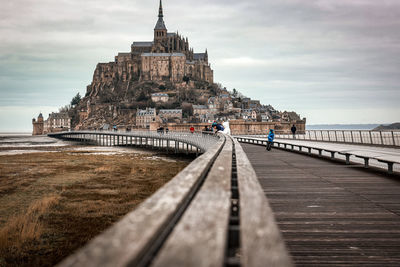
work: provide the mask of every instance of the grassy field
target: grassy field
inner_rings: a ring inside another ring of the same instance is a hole
[[[181,159],[169,160],[146,154],[139,154],[127,153],[112,155],[95,154],[83,151],[54,152],[0,156],[0,266],[52,266],[70,254],[133,209],[141,202],[153,193],[187,165],[190,161]]]

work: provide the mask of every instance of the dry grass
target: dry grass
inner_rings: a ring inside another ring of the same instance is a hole
[[[26,213],[17,215],[10,218],[8,220],[3,226],[0,230],[0,250],[2,253],[15,253],[19,251],[24,243],[35,241],[39,239],[43,231],[43,226],[40,219],[51,207],[59,202],[60,197],[58,196],[52,195],[36,201],[31,204]]]
[[[57,153],[43,153],[7,156],[0,156],[0,266],[52,266],[96,236],[135,207],[168,181],[188,164],[188,160],[179,160],[172,162],[150,159],[144,155],[125,154],[121,155],[92,155],[88,153],[74,153],[61,152]]]

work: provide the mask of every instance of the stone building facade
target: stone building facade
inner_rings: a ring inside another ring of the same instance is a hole
[[[56,131],[69,130],[71,127],[71,119],[68,114],[68,113],[65,112],[55,113],[54,112],[50,114],[47,120],[45,121],[44,126],[46,132],[52,132]]]
[[[35,117],[34,119],[32,119],[33,130],[32,135],[43,135],[44,133],[44,121],[42,113],[40,113],[36,121]]]
[[[153,102],[168,102],[169,98],[169,95],[168,94],[160,93],[155,93],[151,95],[151,98]]]
[[[159,122],[165,123],[173,121],[174,122],[182,122],[182,120],[183,114],[182,109],[161,109],[158,114]]]
[[[149,128],[149,127],[151,123],[156,121],[156,109],[154,108],[147,108],[144,110],[138,110],[136,116],[136,126],[143,128]]]
[[[33,129],[32,135],[41,135],[54,132],[69,131],[71,128],[71,119],[68,114],[67,112],[54,113],[54,112],[50,114],[49,115],[48,119],[44,120],[42,113],[40,113],[37,119],[32,119]]]

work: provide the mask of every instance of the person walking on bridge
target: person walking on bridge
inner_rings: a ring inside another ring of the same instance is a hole
[[[295,134],[297,129],[295,125],[293,124],[292,128],[291,126],[291,131],[293,135],[293,139],[296,139]]]
[[[195,128],[192,126],[191,128],[190,126],[190,131],[193,135],[195,131]]]
[[[272,129],[270,129],[270,131],[268,135],[268,140],[266,148],[266,150],[270,151],[273,145],[274,137],[275,137],[274,130]]]

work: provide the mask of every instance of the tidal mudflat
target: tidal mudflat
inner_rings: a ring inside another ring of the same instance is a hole
[[[173,158],[157,153],[126,148],[84,147],[52,140],[41,139],[44,143],[38,144],[33,137],[33,144],[20,139],[13,143],[4,138],[0,142],[0,193],[0,266],[52,266],[86,243],[133,209],[182,170],[191,160],[180,158]]]

